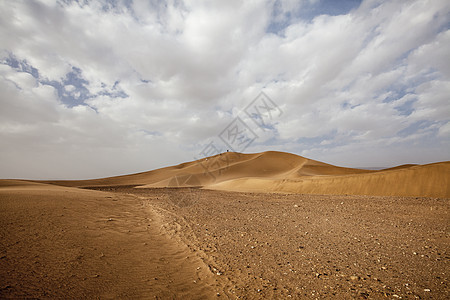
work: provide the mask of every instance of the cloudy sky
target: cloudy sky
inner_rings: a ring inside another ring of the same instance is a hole
[[[184,0],[158,1],[119,0],[115,1],[69,1],[3,0],[0,6],[0,178],[91,178],[138,172],[179,163],[229,149],[248,153],[272,150],[285,151],[341,166],[362,167],[386,167],[406,163],[428,163],[450,159],[450,2],[446,0],[395,1],[317,0],[218,1]]]

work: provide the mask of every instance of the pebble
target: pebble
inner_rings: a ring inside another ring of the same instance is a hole
[[[428,289],[424,289],[424,292],[430,292],[432,290]]]

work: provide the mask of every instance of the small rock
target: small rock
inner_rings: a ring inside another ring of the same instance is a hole
[[[429,289],[424,289],[424,292],[431,292],[431,290]]]
[[[351,277],[350,275],[350,279],[354,281],[358,280],[360,278],[358,276],[352,275]]]

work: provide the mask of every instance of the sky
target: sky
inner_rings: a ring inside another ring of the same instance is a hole
[[[450,160],[450,2],[446,0],[394,1],[314,0],[218,1],[186,0],[152,1],[122,0],[98,1],[2,0],[0,6],[0,178],[57,179],[94,178],[139,172],[177,164],[228,150],[249,153],[273,150],[289,152],[320,161],[346,167],[388,167],[409,163],[422,164]]]

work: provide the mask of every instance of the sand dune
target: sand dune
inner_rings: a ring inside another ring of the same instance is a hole
[[[172,187],[197,187],[233,191],[272,192],[283,192],[313,194],[335,194],[397,196],[413,196],[450,197],[450,162],[444,162],[425,165],[403,165],[378,171],[339,167],[288,153],[269,151],[255,154],[246,154],[230,152],[178,165],[136,174],[91,180],[73,181],[47,181],[47,183],[69,186],[85,187],[118,186],[135,186],[139,188]]]
[[[316,161],[292,154],[281,152],[270,151],[266,152],[253,154],[246,154],[231,152],[224,153],[195,161],[183,163],[178,165],[141,173],[90,180],[44,181],[42,182],[60,185],[81,187],[94,186],[110,186],[115,185],[120,186],[127,185],[131,185],[143,187],[164,187],[173,186],[173,178],[179,178],[180,186],[200,186],[205,187],[209,185],[235,179],[252,177],[277,179],[296,178],[303,176],[324,175],[337,175],[366,173],[373,171],[339,167]],[[183,180],[188,178],[189,176],[190,180]]]
[[[232,191],[285,192],[308,194],[361,195],[392,196],[411,196],[434,197],[442,197],[446,198],[450,197],[449,179],[450,169],[450,162],[428,165],[363,174],[334,176],[314,176],[295,179],[276,179],[254,178],[247,178],[231,180],[208,186],[208,188]]]

